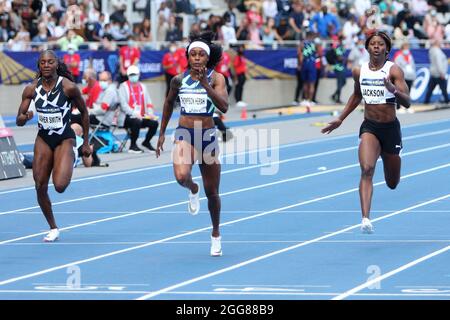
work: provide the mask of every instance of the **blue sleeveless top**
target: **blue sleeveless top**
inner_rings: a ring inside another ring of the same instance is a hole
[[[176,101],[180,107],[181,111],[181,115],[211,116],[213,116],[215,108],[214,104],[208,95],[206,91],[199,81],[195,81],[191,78],[189,70],[186,70],[183,76],[182,82],[179,91],[178,96]],[[212,79],[213,70],[209,69],[207,71],[207,78],[209,83],[211,83]]]
[[[310,41],[305,41],[303,47],[303,55],[304,61],[313,62],[315,61],[316,57],[316,48],[314,43]]]

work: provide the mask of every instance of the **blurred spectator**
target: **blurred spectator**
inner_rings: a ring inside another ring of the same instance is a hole
[[[261,33],[263,45],[267,48],[272,48],[276,40],[282,44],[283,40],[278,33],[276,28],[275,25],[275,20],[276,19],[268,17],[267,20],[266,24],[262,26]]]
[[[173,15],[171,15],[169,19],[168,29],[166,34],[165,41],[173,42],[174,41],[182,41],[182,31],[180,23],[180,20],[176,20],[178,19]]]
[[[316,50],[316,58],[315,62],[316,74],[316,80],[314,84],[314,91],[313,95],[312,102],[317,104],[318,102],[316,98],[317,93],[320,80],[323,76],[326,64],[325,55],[325,49],[320,38],[316,37],[314,40],[314,42]]]
[[[288,18],[291,11],[291,7],[290,2],[289,0],[276,0],[278,13],[275,20],[276,20],[276,25],[278,26],[282,18]]]
[[[277,32],[280,37],[284,40],[292,40],[292,32],[288,24],[288,18],[284,17],[282,18],[281,18],[280,22],[276,29]]]
[[[104,71],[99,74],[99,81],[98,81],[101,91],[97,98],[93,103],[93,107],[90,113],[95,116],[95,122],[92,118],[90,123],[98,124],[102,121],[102,125],[108,127],[112,125],[115,114],[108,111],[114,111],[120,103],[116,85],[112,83],[111,73],[107,71]]]
[[[328,12],[328,8],[325,6],[323,6],[321,12],[314,15],[310,22],[310,30],[316,33],[319,33],[320,37],[325,38],[338,34],[340,30],[340,24],[337,18],[334,14]],[[333,34],[329,34],[329,30],[332,30]],[[333,28],[329,29],[331,25]]]
[[[158,126],[158,118],[154,114],[152,101],[145,85],[139,82],[140,72],[138,67],[133,65],[128,68],[127,75],[129,79],[121,84],[119,88],[119,94],[121,110],[118,120],[119,127],[120,126],[131,129],[130,142],[131,142],[129,150],[130,153],[141,153],[143,152],[136,144],[139,134],[140,128],[148,128],[148,131],[142,145],[151,151],[155,151],[154,147],[152,146],[151,141],[157,130]]]
[[[262,4],[262,15],[264,20],[267,21],[267,18],[274,18],[277,16],[278,12],[277,4],[276,0],[264,0]]]
[[[332,100],[338,104],[342,104],[342,101],[340,100],[342,88],[346,85],[346,76],[345,59],[344,55],[345,53],[345,49],[343,45],[343,37],[339,35],[338,42],[329,50],[334,50],[336,59],[331,65],[331,67],[334,72],[336,76],[337,86],[336,90],[332,96]]]
[[[255,3],[252,3],[249,8],[246,14],[249,24],[253,24],[254,23],[258,29],[262,26],[263,22],[263,20],[261,15],[259,12],[258,8]]]
[[[98,81],[97,80],[97,75],[94,69],[90,68],[86,68],[84,71],[82,81],[83,88],[82,89],[82,93],[85,97],[86,106],[90,113],[93,108],[94,104],[97,100],[102,90]],[[81,124],[81,116],[78,121],[74,121],[74,115],[72,115],[72,122],[76,122]],[[90,119],[91,121],[91,114]]]
[[[249,29],[248,31],[249,23],[247,17],[243,17],[240,24],[238,29],[236,33],[237,40],[241,40],[239,41],[245,40],[249,40]]]
[[[61,51],[67,51],[68,49],[69,44],[72,44],[75,48],[76,52],[77,51],[79,50],[79,46],[83,44],[84,40],[80,35],[76,34],[74,30],[68,30],[65,36],[57,41]]]
[[[237,106],[246,106],[242,99],[243,95],[243,92],[245,81],[246,83],[247,64],[246,60],[244,56],[244,46],[240,45],[237,50],[237,54],[233,57],[234,79],[235,89],[235,99],[237,103]]]
[[[413,0],[415,1],[411,1],[411,8],[412,14],[421,19],[425,16],[429,9],[429,8],[428,4],[426,0]]]
[[[231,21],[231,17],[229,13],[225,13],[223,17],[225,23],[221,28],[222,39],[225,44],[230,43],[234,43],[237,41],[235,28],[233,26]]]
[[[164,54],[162,61],[162,65],[164,72],[166,83],[166,91],[165,96],[167,96],[172,78],[184,71],[183,60],[184,50],[180,51],[177,51],[177,46],[175,42],[172,42],[169,47],[169,51]]]
[[[226,13],[229,17],[231,24],[231,26],[235,29],[236,29],[238,25],[235,11],[236,7],[236,0],[226,0],[227,4],[227,10],[224,14],[224,18]]]
[[[121,83],[128,80],[127,75],[127,69],[133,65],[137,66],[140,60],[141,54],[140,50],[137,46],[134,40],[134,36],[129,36],[128,39],[127,45],[122,46],[119,51],[119,67],[118,82]]]
[[[358,39],[357,44],[352,46],[349,54],[347,60],[347,68],[351,70],[356,67],[361,67],[362,64],[369,61],[369,54],[367,50],[365,48],[365,40],[361,37],[359,38]]]
[[[407,84],[409,90],[411,90],[412,85],[416,77],[416,70],[414,58],[412,54],[409,49],[409,42],[404,42],[401,46],[400,50],[398,50],[394,56],[393,61],[402,69],[404,73],[404,77]]]
[[[69,44],[67,47],[67,53],[63,55],[63,60],[64,62],[68,67],[74,77],[76,83],[80,83],[80,69],[81,59],[79,54],[75,52],[76,50],[75,46],[73,44]]]
[[[165,15],[159,14],[158,19],[157,37],[156,41],[165,41],[167,32],[169,27],[168,22],[164,16]]]
[[[441,41],[436,39],[432,41],[432,44],[429,50],[430,70],[430,79],[424,103],[429,104],[431,96],[436,85],[439,85],[446,104],[450,103],[447,90],[447,82],[446,78],[448,71],[448,59],[446,55],[441,48]]]
[[[425,32],[429,39],[434,39],[442,41],[444,38],[444,26],[438,21],[437,16],[437,12],[434,8],[433,10],[431,10],[430,14],[425,16],[424,23],[424,28]]]
[[[367,10],[371,8],[371,1],[369,0],[355,0],[354,3],[355,13],[357,17],[363,16]]]
[[[293,2],[292,7],[292,11],[289,16],[289,24],[293,31],[294,35],[294,40],[301,40],[303,39],[302,30],[304,18],[304,14],[303,11],[304,7],[302,3],[297,0]]]
[[[146,18],[144,18],[144,19],[140,25],[139,28],[139,32],[138,37],[139,35],[139,41],[145,42],[149,42],[152,41],[151,34],[151,26],[150,19]]]
[[[354,48],[355,41],[357,38],[358,34],[361,30],[357,23],[357,18],[354,16],[350,16],[348,20],[345,22],[343,26],[342,33],[345,38],[344,43],[344,45],[346,49],[350,49]]]
[[[0,19],[0,42],[7,42],[14,34],[14,33],[11,29],[8,24],[8,20],[4,19]]]
[[[83,137],[83,129],[81,125],[77,123],[71,123],[71,127],[75,134],[76,140],[74,149],[75,153],[75,160],[74,167],[77,167],[81,161],[85,167],[101,166],[101,161],[94,149],[93,145],[90,145],[91,150],[91,154],[87,157],[83,155],[82,151]],[[107,166],[107,164],[104,165]]]
[[[160,6],[158,10],[158,15],[162,15],[167,22],[172,14],[172,13],[171,9],[167,6],[167,2],[165,1],[164,1],[160,3]]]
[[[298,74],[297,77],[297,86],[302,85],[303,87],[303,95],[305,99],[301,102],[301,106],[305,106],[308,113],[313,105],[312,99],[314,94],[314,85],[316,81],[317,74],[316,65],[316,60],[317,56],[316,51],[316,46],[313,40],[314,33],[310,31],[306,35],[306,40],[301,42],[297,51],[300,74],[301,72],[300,79]],[[299,88],[296,88],[296,93],[295,100],[298,104],[299,92]]]
[[[120,1],[115,6],[113,3],[113,5],[116,9],[110,16],[110,20],[112,23],[116,23],[115,22],[122,26],[127,22],[127,20],[125,16],[126,6],[127,8],[126,2],[122,3],[121,4]]]
[[[229,96],[232,88],[231,74],[230,69],[231,59],[229,54],[227,51],[223,51],[221,60],[220,61],[217,65],[215,69],[216,72],[220,73],[224,76],[228,94]]]
[[[20,29],[14,37],[14,38],[9,41],[10,49],[12,51],[26,51],[29,49],[30,35],[27,24],[24,20],[21,24],[21,25]]]
[[[36,35],[32,38],[32,42],[39,43],[44,43],[48,41],[49,40],[48,37],[49,33],[47,27],[45,23],[41,22],[38,26],[38,34]]]

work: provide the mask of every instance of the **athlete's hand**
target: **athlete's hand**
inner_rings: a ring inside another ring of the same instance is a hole
[[[395,92],[396,88],[394,84],[389,80],[391,79],[385,78],[384,77],[384,81],[385,87],[386,87],[388,91],[392,93]]]
[[[342,124],[342,120],[338,119],[336,119],[332,121],[326,127],[321,130],[322,133],[327,134],[331,133],[332,131],[336,129]]]
[[[17,125],[21,126],[25,125],[27,121],[33,118],[33,112],[31,111],[26,111],[28,112],[19,114],[16,121]]]
[[[205,86],[209,85],[207,78],[206,72],[207,74],[207,69],[206,67],[202,67],[204,68],[194,69],[194,70],[197,75],[198,80],[201,84],[201,85],[205,87]]]
[[[31,111],[27,111],[26,115],[27,117],[26,121],[27,119],[27,121],[32,119],[34,115],[33,111],[29,110]]]
[[[87,143],[83,143],[82,148],[82,152],[83,156],[87,158],[88,157],[91,155],[91,149],[90,145],[86,142]]]
[[[163,151],[164,151],[163,146],[165,141],[165,137],[164,135],[160,135],[157,143],[156,154],[157,159],[160,155],[162,150]]]

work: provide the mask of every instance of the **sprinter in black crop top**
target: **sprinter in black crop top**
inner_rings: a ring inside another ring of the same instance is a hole
[[[82,151],[84,156],[89,156],[91,152],[88,142],[88,134],[89,130],[88,113],[80,91],[74,82],[71,74],[64,63],[60,62],[54,52],[49,49],[41,53],[38,62],[38,74],[36,79],[24,89],[16,121],[17,126],[22,126],[33,117],[33,112],[28,108],[34,107],[37,113],[39,131],[34,145],[33,173],[37,194],[38,203],[50,227],[50,232],[45,236],[44,241],[52,242],[58,239],[59,233],[52,210],[52,206],[47,192],[49,179],[51,174],[55,190],[60,193],[64,192],[71,180],[73,170],[74,156],[75,135],[70,126],[70,117],[72,104],[78,108],[81,114],[84,137]]]

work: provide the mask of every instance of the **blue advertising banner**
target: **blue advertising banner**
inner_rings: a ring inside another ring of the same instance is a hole
[[[244,55],[248,62],[248,77],[255,79],[294,79],[297,67],[296,49],[266,50],[245,50]],[[29,82],[35,77],[39,52],[6,52],[0,52],[0,84],[17,84]],[[430,79],[428,49],[411,49],[412,53],[415,58],[417,78],[411,91],[411,97],[414,102],[422,102]],[[82,63],[81,71],[85,70],[88,66],[92,66],[97,72],[110,71],[115,78],[118,67],[118,52],[106,51],[79,51]],[[142,80],[163,80],[162,58],[166,51],[142,51],[139,65]],[[432,101],[437,101],[443,96],[438,86],[433,93]],[[450,56],[450,49],[444,49],[445,55]],[[63,58],[64,52],[56,52],[59,57]],[[326,77],[334,77],[333,72],[328,72]],[[351,77],[351,71],[347,69],[347,76]],[[392,50],[390,57],[392,58],[396,51]],[[235,52],[231,52],[232,57]]]

